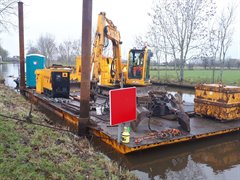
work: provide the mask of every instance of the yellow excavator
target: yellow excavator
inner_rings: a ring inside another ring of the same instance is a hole
[[[107,87],[116,86],[120,86],[121,79],[124,86],[130,86],[134,85],[145,86],[150,84],[150,77],[149,72],[150,60],[152,56],[152,52],[147,48],[141,49],[131,49],[129,52],[128,60],[126,65],[122,63],[121,52],[121,43],[122,45],[120,34],[113,22],[107,18],[105,13],[101,12],[98,16],[98,22],[94,40],[92,53],[91,60],[91,81],[97,82],[99,86]],[[81,57],[76,57],[76,70],[70,75],[70,79],[73,80],[81,81]],[[109,44],[109,39],[112,44],[112,57],[105,57],[103,54],[104,50]]]
[[[77,56],[75,59],[76,63],[75,62],[76,66],[72,68],[70,75],[70,79],[71,81],[75,81],[80,82],[81,80],[81,56]]]

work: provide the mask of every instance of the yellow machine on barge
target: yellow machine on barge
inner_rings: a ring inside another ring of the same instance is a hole
[[[217,119],[223,121],[227,121],[236,120],[240,119],[240,87],[234,86],[224,86],[221,84],[205,84],[201,85],[197,85],[196,87],[195,100],[194,99],[195,105],[195,113],[201,115],[209,116]]]
[[[230,119],[224,114],[231,112],[227,110],[223,115],[216,117],[215,116],[217,107],[213,108],[209,106],[217,103],[222,104],[221,100],[227,100],[226,103],[231,105],[230,109],[233,110],[232,105],[234,100],[238,99],[238,95],[225,95],[228,90],[225,92],[220,88],[213,93],[212,87],[205,86],[211,91],[208,91],[204,86],[197,88],[196,92],[195,107],[195,112],[201,116],[192,115],[189,117],[184,115],[192,114],[194,105],[184,105],[183,102],[165,93],[165,95],[155,92],[144,98],[148,99],[145,107],[141,109],[148,109],[139,113],[138,120],[138,124],[130,134],[130,138],[129,143],[118,143],[117,138],[117,127],[109,125],[110,119],[107,111],[101,115],[97,115],[93,106],[90,115],[92,124],[89,125],[90,132],[101,138],[101,140],[112,146],[118,151],[124,154],[140,150],[147,149],[159,146],[193,140],[231,132],[240,130],[240,121],[231,121],[226,124],[213,120],[208,117],[201,117],[202,115],[207,116],[211,116],[224,120],[233,120],[239,116],[230,115]],[[130,50],[127,66],[124,66],[121,61],[120,40],[120,35],[116,28],[110,20],[105,17],[105,13],[100,13],[99,18],[99,25],[96,33],[91,60],[92,66],[92,80],[95,80],[101,86],[119,86],[123,77],[125,84],[134,85],[146,85],[149,79],[149,71],[148,67],[150,62],[151,53],[147,48],[140,50],[134,49]],[[70,76],[69,71],[59,68],[57,69],[48,69],[36,71],[37,77],[37,94],[31,94],[31,91],[27,91],[28,97],[32,98],[37,102],[78,127],[81,123],[79,117],[80,102],[77,100],[72,99],[68,102],[52,102],[51,97],[62,97],[58,94],[63,94],[63,97],[68,97],[69,91],[67,87],[54,88],[54,81],[58,79],[66,79],[67,85]],[[113,44],[113,57],[108,58],[103,56],[104,39],[105,37],[111,40]],[[179,125],[179,121],[169,120],[164,117],[173,112],[177,115],[177,119],[183,117],[190,123],[186,125],[185,129]],[[81,73],[81,64],[78,65],[76,73]],[[101,99],[104,103],[100,105],[104,106],[108,103],[105,99]],[[53,82],[54,73],[62,75],[56,77]],[[145,112],[149,115],[153,114],[156,116],[144,116]],[[143,107],[139,103],[137,107]],[[211,113],[208,113],[208,109],[211,109]],[[214,101],[211,105],[210,99]],[[234,110],[233,114],[238,112]],[[107,27],[105,23],[109,23]],[[46,98],[47,94],[50,98]],[[205,98],[207,100],[202,103]],[[217,94],[221,91],[222,94]],[[81,75],[78,79],[80,81]],[[223,97],[217,99],[219,96]],[[57,90],[55,94],[54,90]]]
[[[152,52],[147,48],[139,49],[132,49],[129,51],[127,63],[126,65],[122,63],[121,46],[122,43],[120,33],[117,28],[110,19],[107,18],[105,13],[101,12],[98,16],[98,22],[93,45],[91,60],[91,80],[97,82],[99,86],[103,86],[107,87],[116,86],[120,87],[121,78],[123,78],[123,85],[128,86],[134,86],[132,85],[143,86],[150,85],[150,71],[149,73],[150,60],[152,56]],[[76,67],[74,72],[70,75],[72,80],[81,81],[81,58],[79,55],[76,59]],[[109,45],[109,41],[113,42],[112,43],[112,57],[104,57],[104,49]]]
[[[70,88],[70,69],[68,68],[51,67],[51,68],[44,69],[38,70],[35,71],[36,77],[36,92],[40,94],[45,94],[46,96],[53,97],[53,98],[58,97],[69,98]]]

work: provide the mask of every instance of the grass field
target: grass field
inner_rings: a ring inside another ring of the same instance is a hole
[[[40,126],[35,126],[30,123],[24,123],[2,117],[2,114],[17,118],[25,119],[29,112],[30,104],[20,95],[1,84],[0,85],[0,150],[0,179],[81,179],[138,179],[128,171],[124,169],[117,164],[111,161],[105,156],[99,152],[95,151],[87,139],[78,137],[68,132],[54,130],[52,129]],[[32,115],[32,122],[50,126],[45,120],[47,116],[39,111],[34,105]],[[56,127],[53,123],[51,126]]]
[[[212,79],[212,70],[185,70],[184,73],[184,78],[185,82],[196,84],[199,83],[211,83]],[[240,70],[224,70],[223,75],[223,83],[227,85],[240,85]],[[167,70],[161,70],[160,73],[160,81],[170,81],[176,82],[177,80],[177,76],[175,71],[174,70],[170,70],[166,71]],[[158,80],[158,73],[156,70],[152,70],[151,73],[151,78],[154,80]],[[215,72],[215,83],[218,83],[219,81],[219,76],[220,72],[221,71],[217,70]]]

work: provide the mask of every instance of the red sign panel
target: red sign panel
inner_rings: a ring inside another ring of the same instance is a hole
[[[133,88],[124,88],[113,90],[112,89],[109,93],[110,101],[110,125],[115,125],[130,121],[136,120],[136,87],[131,87]]]

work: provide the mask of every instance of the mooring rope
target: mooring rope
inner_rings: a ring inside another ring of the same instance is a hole
[[[71,131],[64,129],[55,127],[42,124],[33,122],[26,120],[25,120],[18,118],[2,114],[0,114],[1,117],[5,117],[5,118],[17,121],[26,123],[35,125],[44,127],[49,128],[55,130],[63,131],[67,132],[71,132]],[[9,120],[1,119],[3,121],[7,121]]]
[[[5,115],[0,113],[1,118],[2,117],[16,121],[17,121],[30,124],[43,127],[52,129],[53,130],[68,132],[69,133],[74,134],[73,132],[65,129],[55,127],[51,126],[43,125],[45,124],[35,123],[31,121],[25,120],[18,118],[10,116]],[[104,139],[111,140],[111,138],[103,137],[101,137],[96,135],[94,136],[95,138]],[[86,136],[87,138],[92,137],[92,135],[88,135]],[[5,119],[0,119],[0,120],[5,121],[10,121]]]

